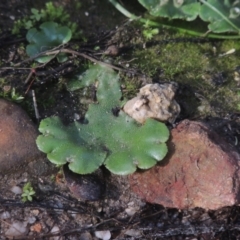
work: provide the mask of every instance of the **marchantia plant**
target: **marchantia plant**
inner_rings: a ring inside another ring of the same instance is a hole
[[[69,167],[73,172],[81,174],[88,174],[94,172],[103,164],[114,174],[126,175],[135,172],[137,168],[144,169],[150,168],[165,157],[168,150],[165,142],[169,139],[169,131],[165,124],[149,118],[143,125],[140,124],[120,110],[118,114],[113,114],[113,110],[121,105],[121,93],[118,75],[112,69],[98,65],[95,65],[88,70],[73,84],[69,86],[70,90],[85,87],[93,84],[97,85],[97,103],[90,104],[85,117],[87,124],[82,124],[76,121],[68,126],[63,125],[59,117],[52,117],[42,120],[40,124],[39,130],[42,134],[37,139],[37,145],[40,150],[47,154],[48,159],[53,163],[57,165],[63,165],[69,162]]]
[[[66,43],[70,40],[72,36],[72,32],[71,31],[68,27],[59,25],[58,23],[52,22],[45,22],[39,26],[40,30],[38,30],[35,28],[31,28],[28,32],[26,37],[29,43],[26,48],[26,50],[27,54],[31,57],[38,57],[34,59],[41,63],[46,63],[48,62],[55,57],[55,55],[43,56],[37,56],[39,55],[43,52],[47,51]],[[63,62],[67,60],[68,58],[66,54],[64,53],[60,53],[56,55],[58,62]]]

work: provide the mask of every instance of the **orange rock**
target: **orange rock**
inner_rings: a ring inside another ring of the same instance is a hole
[[[10,172],[12,172],[20,168],[23,168],[26,164],[39,157],[41,153],[37,148],[35,141],[38,135],[38,132],[36,128],[25,112],[19,107],[15,104],[4,99],[0,99],[0,156],[0,174],[4,174]]]
[[[37,223],[33,225],[30,227],[30,229],[33,233],[34,232],[40,233],[42,229],[42,225],[39,223]]]
[[[199,207],[214,210],[226,206],[230,206],[240,203],[240,173],[239,166],[240,156],[233,147],[232,147],[219,136],[202,123],[183,120],[176,128],[171,131],[171,139],[169,143],[169,154],[162,162],[148,171],[134,173],[129,177],[131,186],[134,192],[135,192],[148,202],[181,209]]]

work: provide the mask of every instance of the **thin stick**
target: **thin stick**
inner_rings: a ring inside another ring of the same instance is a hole
[[[23,63],[25,63],[35,59],[38,57],[43,56],[46,52],[50,51],[48,50],[45,51],[40,53],[32,57],[21,62],[14,65],[12,66],[15,67],[19,66]],[[53,50],[59,49],[61,47],[65,45],[63,44],[60,45],[52,49]],[[45,64],[44,62],[43,67]]]
[[[26,95],[31,87],[35,79],[35,77],[30,83],[28,87],[27,88],[27,89],[24,94]]]
[[[36,91],[32,90],[33,103],[35,112],[35,115],[38,122],[39,122],[40,117],[39,112],[37,106],[36,97],[35,96],[35,92]]]
[[[61,53],[69,53],[75,55],[80,56],[89,60],[95,63],[101,64],[102,65],[107,66],[116,70],[121,71],[128,71],[121,68],[117,67],[113,65],[100,61],[92,57],[87,55],[88,54],[80,53],[79,52],[69,49],[62,49],[60,50],[50,51],[45,53],[44,55],[53,55]]]
[[[33,70],[31,69],[29,74],[28,74],[27,78],[24,83],[25,84],[27,84],[30,80],[34,72],[35,71],[31,71]]]
[[[70,49],[66,49],[54,50],[55,49],[38,54],[37,55],[25,60],[20,63],[15,64],[13,67],[6,67],[0,68],[1,69],[14,69],[14,67],[19,66],[23,63],[25,63],[31,61],[40,56],[43,56],[56,55],[60,53],[68,53],[82,57],[87,59],[95,63],[97,63],[111,68],[120,71],[129,72],[130,70],[128,69],[126,70],[122,68],[114,66],[114,65],[100,61],[86,54],[82,53],[80,53],[76,51]],[[38,66],[33,69],[36,69],[42,67],[47,64],[46,62],[44,65]],[[29,68],[25,68],[23,69],[27,69]]]

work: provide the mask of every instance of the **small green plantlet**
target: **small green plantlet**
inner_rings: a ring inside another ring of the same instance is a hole
[[[41,18],[45,16],[46,15],[42,12],[41,12],[38,10],[34,8],[31,9],[32,15],[30,17],[33,21],[36,20],[34,21],[39,21]]]
[[[13,101],[20,102],[24,99],[24,97],[20,95],[17,93],[16,94],[16,89],[14,88],[12,88],[11,93],[11,98]]]
[[[85,116],[87,124],[82,124],[75,122],[68,126],[64,126],[58,117],[52,117],[42,120],[40,124],[39,130],[42,134],[37,139],[37,145],[40,150],[46,153],[49,160],[56,165],[62,165],[68,163],[69,168],[74,172],[81,174],[86,174],[94,172],[103,164],[114,174],[126,175],[134,172],[137,168],[144,169],[150,168],[163,159],[167,152],[167,146],[165,142],[169,139],[169,131],[165,124],[149,118],[144,125],[139,124],[121,110],[114,114],[121,104],[120,100],[122,96],[120,86],[118,74],[111,69],[97,65],[95,65],[80,76],[68,86],[70,90],[74,90],[88,86],[93,84],[97,85],[97,97],[98,103],[90,104],[87,112]]]
[[[150,40],[154,37],[153,36],[158,34],[159,33],[159,29],[155,28],[154,29],[150,28],[146,28],[148,29],[143,30],[143,36],[147,39],[145,40]]]
[[[48,50],[51,50],[56,47],[63,44],[64,44],[71,40],[72,34],[71,30],[67,27],[63,27],[54,22],[46,22],[40,25],[40,31],[39,31],[35,28],[30,29],[27,34],[26,38],[30,44],[26,46],[26,50],[27,54],[31,57],[35,57],[44,52]],[[37,57],[35,60],[41,63],[45,63],[48,62],[55,57],[54,53],[53,55],[43,56]],[[63,62],[67,60],[67,55],[64,53],[59,53],[56,57],[59,62]]]
[[[19,20],[15,21],[12,31],[13,34],[18,34],[22,28],[23,29],[29,30],[31,28],[35,27],[39,27],[41,23],[53,21],[51,22],[57,22],[59,25],[69,27],[73,34],[74,39],[75,38],[79,38],[82,34],[80,30],[78,30],[78,27],[76,23],[70,21],[70,15],[66,12],[62,6],[55,7],[52,2],[47,2],[44,9],[39,10],[32,7],[31,11],[31,15]],[[77,6],[80,7],[79,3]]]
[[[100,47],[99,46],[95,46],[94,49],[96,51],[100,50]]]
[[[23,192],[21,196],[22,197],[22,201],[25,202],[34,200],[33,199],[34,194],[35,196],[35,192],[30,182],[27,182],[23,187]]]

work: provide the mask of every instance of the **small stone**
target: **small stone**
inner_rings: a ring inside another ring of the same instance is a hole
[[[118,47],[115,45],[111,45],[105,50],[104,54],[107,55],[111,56],[115,56],[119,55],[120,50],[119,47]]]
[[[33,225],[30,227],[30,229],[33,233],[34,232],[40,233],[42,229],[42,225],[39,223],[37,223]]]
[[[137,238],[141,237],[142,235],[140,230],[133,229],[129,229],[127,230],[123,230],[123,233],[126,235]]]
[[[125,209],[125,213],[126,212],[128,216],[132,216],[140,209],[132,207],[129,207]]]
[[[39,210],[38,209],[34,209],[31,211],[34,216],[38,216],[39,214]]]
[[[0,150],[0,174],[4,174],[23,168],[26,164],[40,156],[40,152],[37,148],[35,141],[38,135],[38,132],[36,128],[25,112],[19,107],[13,103],[3,99],[0,99]]]
[[[96,231],[95,234],[96,237],[103,240],[109,240],[111,238],[111,234],[109,230],[104,230],[106,231]]]
[[[149,170],[135,173],[129,177],[132,190],[147,202],[164,205],[166,207],[172,207],[181,209],[199,207],[214,210],[227,206],[231,206],[240,203],[240,173],[239,166],[240,156],[232,146],[226,142],[217,134],[211,130],[205,124],[198,122],[183,120],[176,128],[171,131],[171,139],[168,145],[169,149],[169,153],[165,159],[157,165]],[[147,188],[143,188],[144,184]]]
[[[34,224],[36,221],[36,217],[32,216],[29,216],[28,219],[28,223],[30,224]]]
[[[60,232],[60,228],[56,225],[54,225],[50,232],[53,234],[58,234]],[[55,236],[50,238],[52,240],[59,240],[62,238],[59,236]]]
[[[18,186],[13,186],[11,189],[12,192],[17,195],[22,194],[22,189]]]
[[[11,238],[16,237],[20,237],[24,236],[27,232],[28,231],[27,227],[27,223],[25,222],[16,221],[12,223],[9,228],[5,233],[5,236]]]
[[[56,225],[54,225],[50,232],[53,233],[59,233],[60,232],[60,228]]]
[[[81,233],[80,238],[79,236],[79,240],[92,240],[92,237],[90,233],[88,232],[84,232],[86,233]]]
[[[148,84],[141,88],[140,91],[136,97],[128,101],[125,105],[123,109],[126,113],[137,121],[142,124],[149,118],[153,118],[157,120],[167,122],[174,123],[180,112],[180,107],[174,99],[175,93],[177,88],[177,84],[172,82],[173,83],[157,84]]]
[[[125,210],[125,212],[126,212],[128,216],[133,216],[138,210],[139,212],[139,206],[135,206],[134,203],[135,202],[130,202],[129,201],[128,206]]]
[[[0,219],[9,219],[11,216],[9,212],[7,211],[4,212],[0,214]]]

